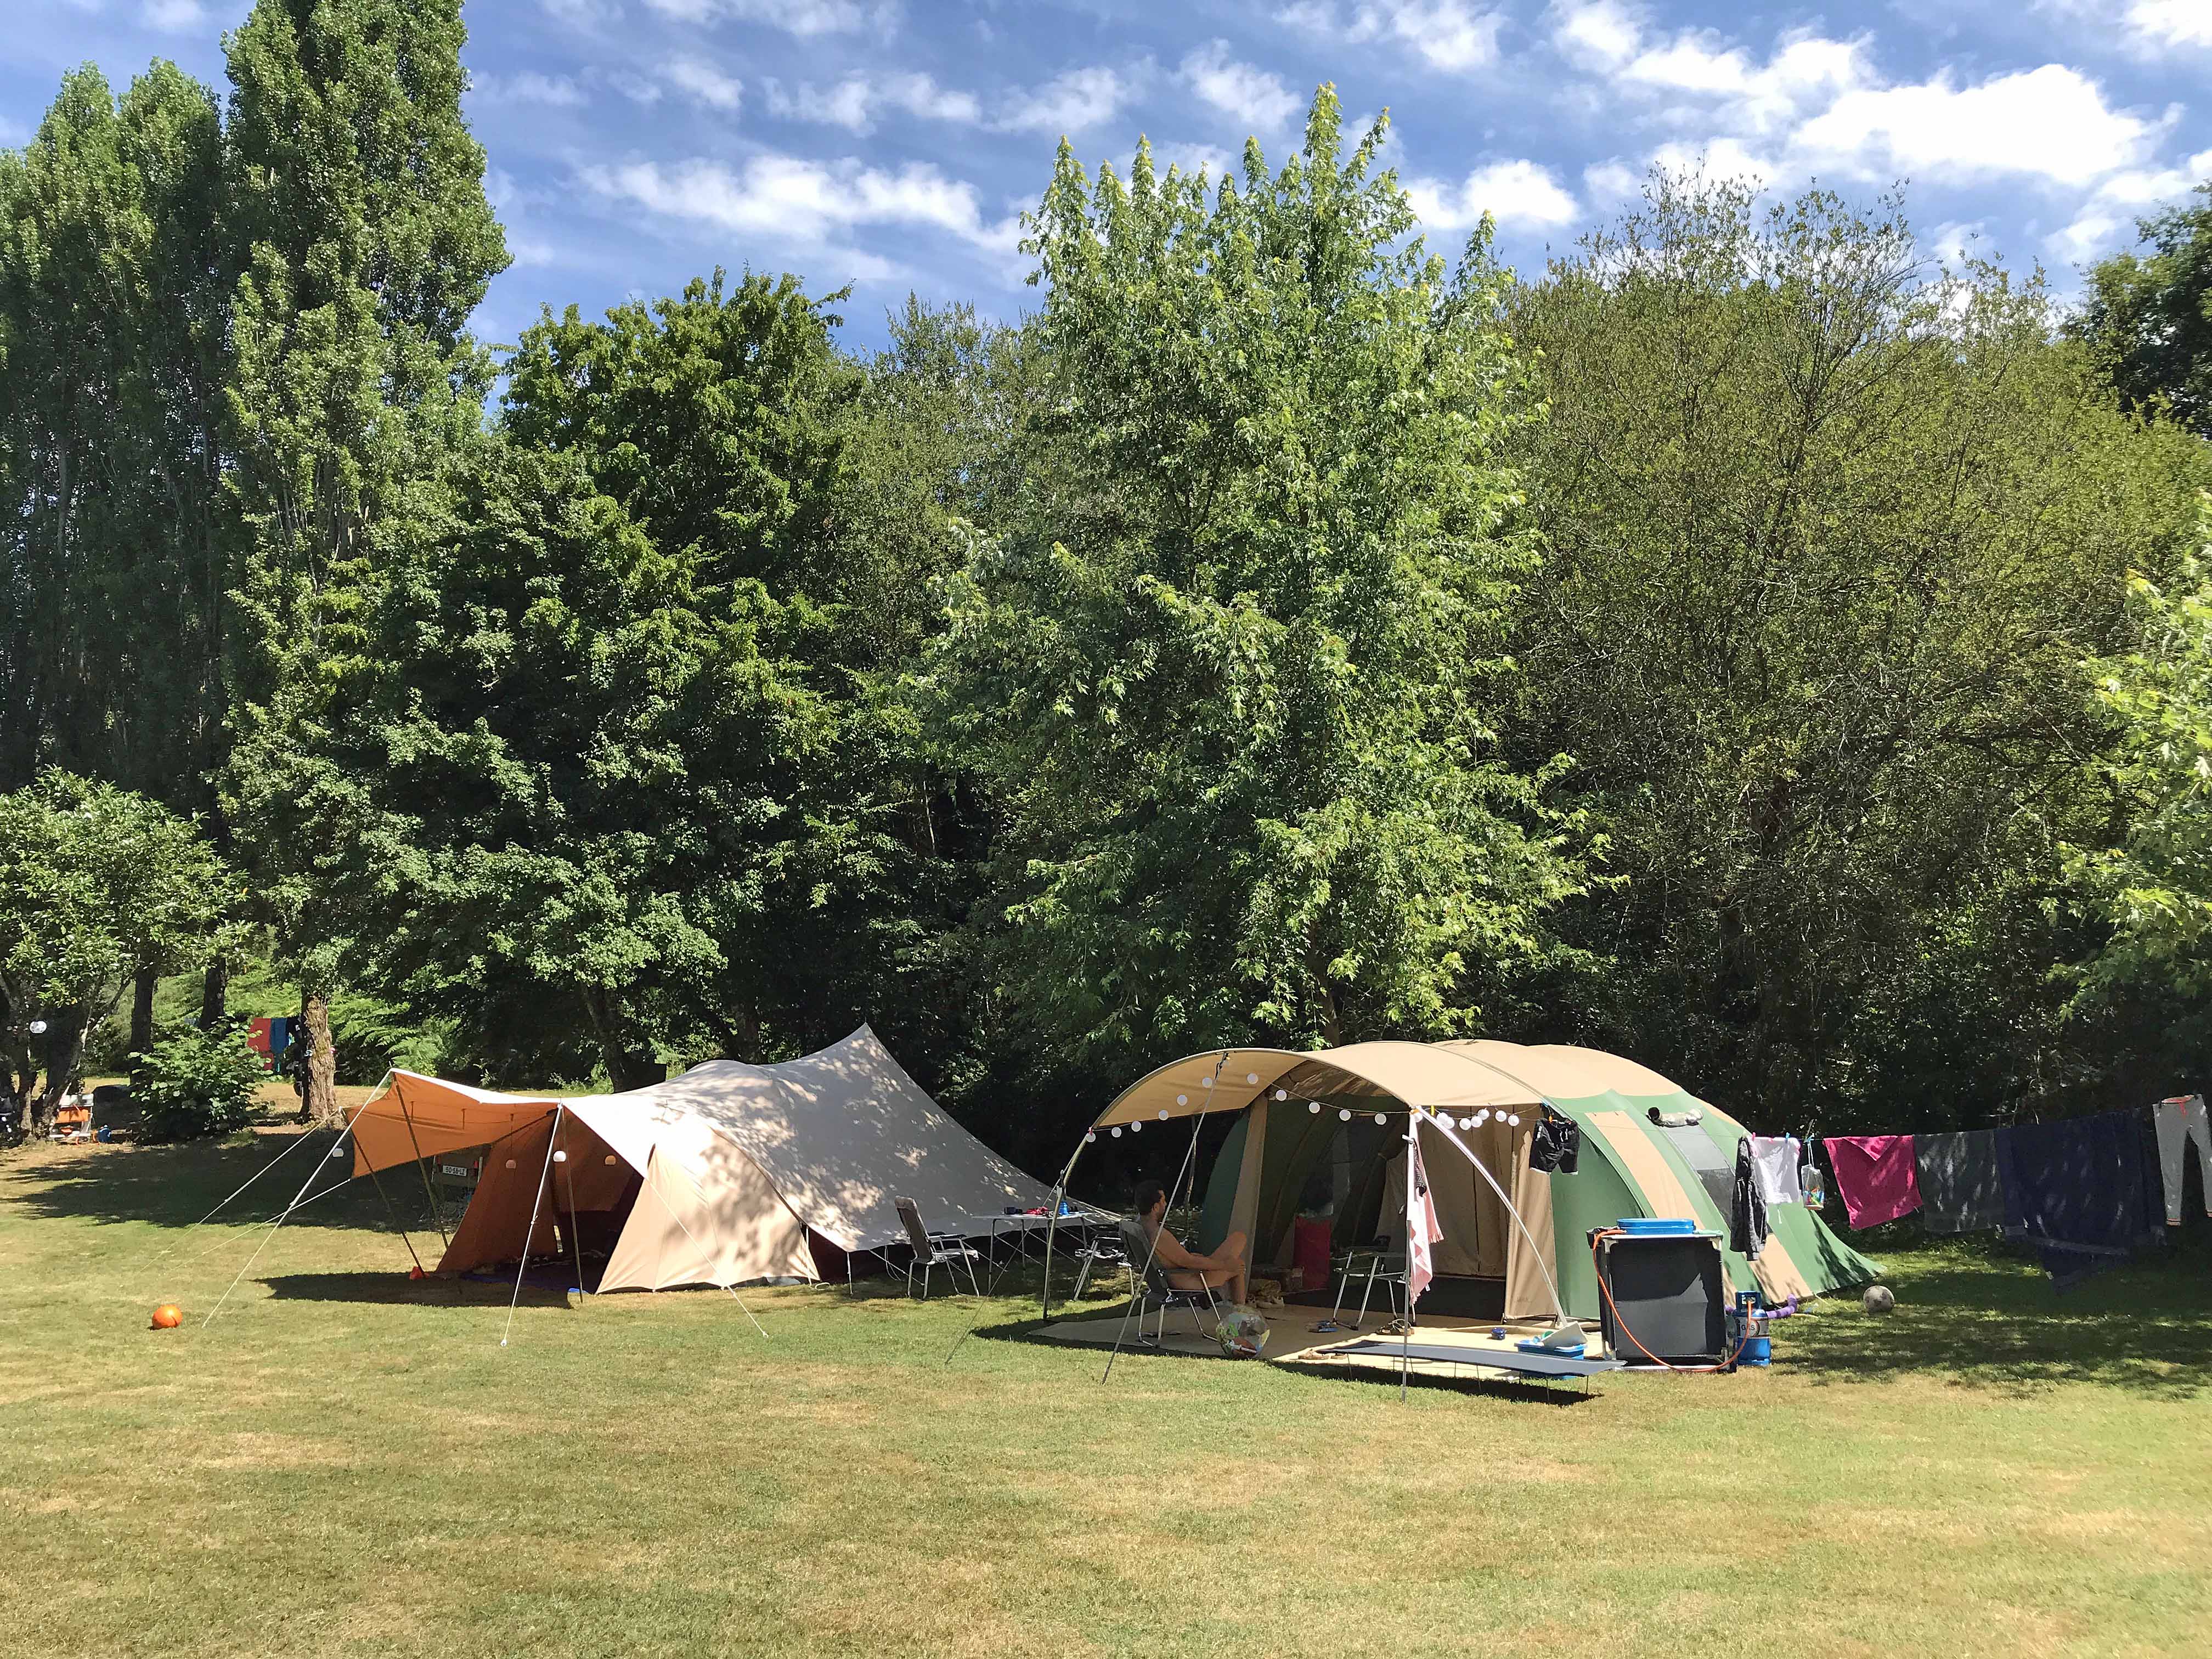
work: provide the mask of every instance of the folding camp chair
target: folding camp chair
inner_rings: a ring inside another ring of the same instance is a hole
[[[1096,1268],[1104,1267],[1111,1269],[1129,1266],[1129,1260],[1121,1231],[1117,1228],[1110,1231],[1093,1224],[1087,1230],[1085,1242],[1074,1255],[1081,1268],[1070,1301],[1080,1301],[1088,1279]]]
[[[1132,1292],[1136,1306],[1139,1343],[1155,1346],[1164,1336],[1164,1313],[1174,1308],[1206,1309],[1217,1320],[1220,1307],[1211,1286],[1187,1290],[1171,1285],[1166,1269],[1157,1259],[1152,1243],[1139,1222],[1123,1217],[1118,1229],[1120,1244],[1128,1264],[1138,1276]],[[1158,1313],[1154,1335],[1147,1340],[1144,1333],[1144,1317],[1149,1312]]]
[[[1340,1282],[1339,1294],[1330,1322],[1340,1322],[1342,1305],[1351,1281],[1361,1277],[1360,1266],[1364,1256],[1366,1268],[1360,1311],[1352,1328],[1361,1328],[1375,1285],[1379,1282],[1385,1287],[1386,1303],[1397,1315],[1402,1290],[1407,1281],[1405,1255],[1395,1248],[1394,1241],[1386,1237],[1376,1239],[1370,1246],[1349,1251]]]
[[[952,1277],[956,1291],[959,1267],[965,1264],[970,1281],[971,1293],[981,1294],[974,1266],[981,1256],[957,1235],[930,1231],[923,1224],[916,1204],[909,1198],[900,1197],[894,1200],[895,1207],[908,1234],[913,1254],[907,1270],[908,1294],[912,1297],[914,1274],[918,1267],[923,1273],[921,1300],[927,1298],[931,1276],[936,1266],[945,1265]]]

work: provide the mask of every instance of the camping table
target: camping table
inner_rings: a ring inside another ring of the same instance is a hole
[[[1030,1237],[1042,1233],[1053,1218],[1048,1216],[1025,1212],[1012,1215],[1001,1214],[992,1216],[987,1249],[993,1265],[989,1288],[994,1291],[1000,1277],[1016,1259],[1029,1260]],[[1058,1217],[1056,1235],[1066,1236],[1092,1229],[1103,1224],[1096,1218],[1076,1212]],[[1005,1261],[1000,1259],[999,1244],[1002,1233],[1012,1247]]]
[[[1311,1351],[1316,1356],[1352,1355],[1385,1358],[1404,1358],[1505,1370],[1534,1379],[1583,1378],[1587,1391],[1589,1379],[1595,1375],[1628,1369],[1625,1362],[1617,1358],[1594,1359],[1541,1352],[1415,1342],[1408,1344],[1382,1338],[1370,1338]]]

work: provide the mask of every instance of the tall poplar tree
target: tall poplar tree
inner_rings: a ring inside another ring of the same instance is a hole
[[[284,740],[267,727],[267,706],[280,680],[315,675],[319,591],[348,565],[374,558],[380,534],[411,489],[434,489],[446,454],[479,422],[491,365],[465,325],[491,279],[508,263],[503,236],[483,191],[484,155],[463,121],[460,0],[261,0],[229,42],[229,197],[233,240],[245,252],[234,300],[233,483],[249,540],[240,586],[259,629],[234,653],[242,730],[264,744]],[[313,1054],[309,1107],[327,1112],[333,1064],[326,1007],[342,942],[322,935],[312,906],[273,915],[282,954],[299,975]],[[265,845],[250,849],[265,891],[283,891],[282,875],[307,867],[308,849]]]

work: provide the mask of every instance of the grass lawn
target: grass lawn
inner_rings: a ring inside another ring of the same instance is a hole
[[[1614,1377],[1587,1403],[1496,1389],[1387,1387],[1251,1364],[1125,1356],[1104,1388],[1095,1353],[963,1332],[1019,1321],[1034,1300],[907,1302],[811,1289],[747,1291],[768,1341],[717,1291],[604,1297],[579,1309],[528,1293],[503,1351],[504,1293],[405,1279],[408,1258],[368,1182],[309,1207],[276,1235],[212,1326],[199,1323],[259,1238],[246,1224],[184,1228],[283,1142],[264,1136],[196,1148],[30,1147],[0,1156],[0,1653],[54,1655],[1281,1654],[1793,1652],[1824,1656],[2200,1653],[2212,1650],[2212,1265],[2188,1253],[2057,1296],[2032,1267],[1966,1245],[1883,1251],[1900,1306],[1885,1320],[1844,1303],[1778,1327],[1778,1365],[1727,1377]],[[299,1184],[306,1152],[270,1177],[263,1216]],[[185,1330],[145,1328],[160,1300],[186,1309]]]

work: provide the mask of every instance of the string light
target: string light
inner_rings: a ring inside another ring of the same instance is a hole
[[[1096,1130],[1086,1132],[1085,1140],[1086,1144],[1095,1143],[1097,1137]]]
[[[1352,1114],[1349,1108],[1340,1109],[1339,1114],[1340,1121],[1347,1122],[1351,1121]]]
[[[514,1170],[517,1167],[516,1160],[507,1158],[505,1162],[505,1168],[509,1170]]]
[[[1200,1085],[1202,1089],[1211,1090],[1214,1085],[1213,1079],[1211,1076],[1200,1079]]]
[[[1256,1073],[1247,1072],[1246,1079],[1248,1085],[1256,1086],[1259,1081]]]
[[[568,1152],[564,1150],[556,1150],[553,1155],[553,1161],[557,1164],[563,1164],[568,1161]]]
[[[1188,1105],[1188,1096],[1184,1093],[1179,1093],[1176,1098],[1176,1104],[1179,1107]]]
[[[1139,1132],[1142,1127],[1140,1121],[1133,1121],[1127,1126],[1131,1133],[1133,1134]]]
[[[1169,1120],[1170,1115],[1167,1109],[1161,1109],[1158,1114],[1158,1121],[1164,1121]]]
[[[1310,1114],[1316,1115],[1322,1110],[1321,1103],[1317,1101],[1310,1101],[1308,1108]]]
[[[1379,1112],[1374,1114],[1374,1121],[1378,1126],[1385,1124],[1387,1121],[1385,1114]]]
[[[1287,1090],[1279,1088],[1275,1092],[1274,1097],[1279,1103],[1287,1100]]]
[[[1120,1138],[1122,1132],[1121,1127],[1117,1126],[1111,1129],[1110,1133],[1113,1138]]]
[[[1517,1127],[1521,1122],[1520,1114],[1516,1113],[1510,1115],[1508,1120],[1509,1126]]]
[[[604,1161],[606,1165],[611,1167],[617,1164],[617,1159],[614,1155],[609,1154],[605,1158]]]

